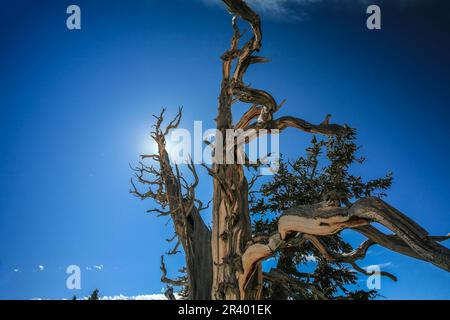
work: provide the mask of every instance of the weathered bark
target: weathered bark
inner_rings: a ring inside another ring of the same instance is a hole
[[[272,95],[266,91],[252,88],[244,84],[243,78],[250,65],[270,61],[264,58],[252,54],[260,50],[262,43],[262,34],[259,16],[250,9],[243,0],[223,0],[233,15],[232,24],[234,30],[230,49],[223,54],[222,77],[221,89],[219,97],[218,113],[216,118],[217,128],[225,138],[227,129],[253,129],[254,135],[248,137],[250,141],[258,136],[260,129],[271,129],[282,130],[288,127],[294,127],[307,132],[315,132],[325,134],[338,134],[345,129],[341,126],[329,124],[328,119],[319,125],[313,125],[303,120],[292,117],[284,117],[273,121],[273,114],[280,109],[284,102],[278,105]],[[248,182],[244,174],[244,166],[237,164],[214,164],[213,168],[209,170],[214,179],[212,246],[213,264],[213,280],[212,299],[258,299],[261,293],[263,281],[262,270],[260,261],[252,262],[252,269],[243,264],[248,260],[244,252],[252,240],[248,201]],[[248,41],[239,48],[240,33],[236,22],[239,17],[250,24],[253,35]],[[237,123],[233,125],[231,105],[237,101],[253,105]],[[239,144],[233,146],[236,157]],[[222,154],[226,155],[229,150],[223,149]],[[251,250],[245,253],[251,255]],[[235,67],[231,69],[234,61]]]
[[[411,219],[379,198],[368,197],[357,201],[349,207],[311,206],[307,206],[291,209],[284,213],[279,222],[279,232],[283,240],[289,232],[299,232],[316,235],[329,235],[334,234],[345,228],[355,228],[358,232],[361,227],[366,226],[372,222],[378,222],[390,230],[414,252],[419,259],[429,262],[447,271],[450,271],[450,250],[431,238],[428,233],[424,229]]]
[[[212,278],[212,265],[211,242],[211,232],[202,219],[196,206],[187,218],[187,249],[189,253],[186,257],[190,281],[189,282],[190,289],[192,292],[191,298],[195,300],[207,300],[211,299]]]
[[[212,169],[214,180],[212,244],[213,268],[213,275],[212,298],[229,300],[246,298],[251,299],[259,298],[262,279],[262,271],[260,267],[255,269],[254,281],[256,289],[249,287],[246,294],[242,295],[237,285],[239,276],[242,268],[240,264],[242,251],[251,239],[251,227],[248,203],[248,184],[242,165],[234,164],[214,164]],[[261,41],[259,17],[242,1],[232,1],[224,0],[233,13],[238,14],[252,25],[254,36],[241,50],[237,47],[240,36],[235,16],[233,20],[233,27],[234,31],[230,50],[223,55],[223,75],[219,99],[218,114],[216,120],[218,130],[226,137],[226,129],[233,128],[231,107],[236,85],[240,85],[239,78],[245,70],[243,62],[247,60],[252,52],[259,49]],[[232,61],[238,59],[234,74],[231,76]],[[227,154],[224,149],[223,154]]]
[[[255,269],[257,263],[273,255],[286,241],[290,241],[289,236],[294,234],[296,238],[300,238],[313,244],[324,257],[330,261],[349,263],[359,272],[365,273],[365,270],[356,265],[356,261],[364,258],[369,247],[376,243],[392,250],[433,264],[445,270],[450,272],[450,250],[438,243],[448,239],[450,235],[434,237],[430,235],[420,226],[411,219],[379,198],[370,197],[359,200],[347,207],[337,207],[327,202],[311,205],[306,205],[286,210],[279,219],[278,226],[278,232],[261,242],[250,245],[246,250],[243,256],[244,273],[249,274]],[[335,234],[346,228],[355,230],[369,238],[351,253],[335,253],[328,249],[324,243],[320,240],[320,236],[325,236]],[[369,224],[375,222],[379,223],[391,230],[394,234],[386,235]],[[386,272],[380,273],[396,281],[396,277]]]
[[[223,299],[230,300],[244,298],[238,287],[237,284],[242,269],[241,262],[241,256],[247,242],[251,240],[251,227],[248,209],[248,196],[247,181],[244,175],[242,166],[234,165],[225,166],[217,165],[217,175],[226,179],[232,198],[230,202],[218,182],[214,182],[214,196],[212,242],[212,250],[214,267],[213,282],[213,299]],[[254,281],[258,284],[256,292],[253,288],[248,288],[245,298],[250,299],[255,299],[259,298],[260,292],[261,274],[262,270],[256,267],[255,272]]]

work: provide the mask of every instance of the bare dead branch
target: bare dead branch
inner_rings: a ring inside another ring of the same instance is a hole
[[[248,184],[249,191],[250,190],[251,190],[256,182],[262,175],[260,174],[255,174],[251,179]]]
[[[180,246],[181,242],[178,240],[173,249],[167,252],[166,254],[170,255],[174,255],[181,252],[181,251],[178,250],[179,246]]]
[[[170,131],[170,130],[178,128],[179,124],[181,120],[182,114],[182,107],[180,107],[176,116],[175,117],[169,124],[166,128],[164,132],[164,136],[168,136],[167,135]]]
[[[323,241],[321,241],[319,237],[307,234],[304,234],[303,237],[311,242],[319,251],[323,257],[331,262],[342,262],[351,263],[357,260],[362,259],[366,256],[367,250],[376,243],[371,240],[367,240],[362,243],[358,248],[353,251],[349,253],[339,253],[333,252],[327,248]]]
[[[259,129],[276,130],[282,131],[288,128],[296,128],[300,130],[304,131],[308,133],[314,133],[326,135],[343,135],[345,132],[345,127],[335,124],[329,124],[323,123],[316,125],[310,123],[302,119],[289,116],[285,116],[278,119],[267,122],[264,126],[259,126],[258,124],[254,124],[247,127],[246,130],[254,129],[258,132]]]
[[[172,238],[170,238],[166,239],[167,242],[171,242],[177,238],[177,234],[174,234]]]
[[[185,286],[187,283],[185,281],[179,280],[173,280],[169,278],[167,278],[167,270],[164,261],[164,257],[162,254],[161,259],[161,263],[160,268],[162,273],[161,282],[166,283],[173,286]]]
[[[358,266],[356,262],[354,261],[350,263],[355,270],[364,274],[368,276],[372,275],[374,273],[371,273],[364,269]],[[398,281],[397,277],[390,273],[385,271],[380,271],[380,275],[383,276],[389,277],[392,280],[396,282]]]
[[[203,206],[203,204],[199,199],[195,199],[195,201],[196,201],[198,205],[197,206],[199,212],[203,211],[207,209],[209,209],[211,202],[212,204],[212,199],[208,201],[207,205],[205,206]]]

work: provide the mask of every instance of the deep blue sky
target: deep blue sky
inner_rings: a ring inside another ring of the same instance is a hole
[[[141,1],[48,1],[1,0],[0,8],[0,298],[68,298],[75,294],[82,297],[98,287],[104,295],[156,293],[161,292],[159,255],[171,248],[163,239],[170,237],[171,229],[166,220],[144,214],[153,204],[139,201],[128,194],[131,173],[128,164],[137,162],[138,155],[151,149],[148,133],[153,120],[151,115],[166,106],[172,116],[178,106],[184,105],[183,127],[191,128],[194,120],[203,120],[205,129],[213,126],[220,80],[220,56],[230,43],[230,17],[220,5],[210,5],[201,0]],[[447,234],[450,230],[448,204],[450,111],[450,10],[444,1],[372,1],[382,7],[382,31],[368,31],[365,26],[367,4],[354,0],[338,6],[335,1],[322,1],[311,5],[290,7],[277,13],[263,12],[264,41],[262,54],[274,62],[249,69],[247,80],[255,87],[268,89],[279,101],[288,98],[281,114],[290,114],[319,123],[327,113],[333,114],[333,121],[348,124],[358,129],[362,152],[368,159],[367,165],[356,170],[367,178],[374,178],[392,170],[396,179],[387,199],[399,209],[414,218],[433,234]],[[380,264],[400,278],[398,283],[383,279],[381,294],[388,298],[450,298],[450,275],[430,265],[375,247],[363,265]],[[311,136],[289,129],[281,138],[281,152],[290,157],[301,155]],[[65,289],[65,269],[70,263],[83,267],[82,290],[75,292]],[[79,4],[82,11],[82,31],[70,31],[65,28],[66,9],[69,4]],[[211,197],[211,182],[206,178],[197,192],[206,201]],[[182,256],[171,259],[171,273],[176,272]],[[103,265],[103,270],[85,270],[95,265]]]

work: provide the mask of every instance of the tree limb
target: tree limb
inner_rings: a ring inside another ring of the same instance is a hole
[[[329,235],[334,234],[346,228],[352,228],[364,234],[368,235],[371,240],[387,247],[409,247],[408,252],[410,256],[429,262],[445,270],[450,271],[450,250],[437,242],[420,226],[411,219],[379,198],[368,197],[357,201],[349,207],[331,207],[324,204],[303,206],[285,211],[279,221],[279,231],[283,240],[289,232],[300,232],[315,235]],[[385,236],[366,226],[373,222],[378,222],[393,232],[397,237]]]

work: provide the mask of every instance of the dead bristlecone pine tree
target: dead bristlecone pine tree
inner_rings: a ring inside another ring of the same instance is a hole
[[[261,163],[225,164],[215,162],[210,166],[199,166],[208,172],[213,186],[212,213],[212,228],[204,222],[201,212],[210,208],[198,199],[195,192],[199,181],[196,167],[192,162],[186,163],[190,177],[183,176],[179,167],[171,164],[166,147],[166,135],[179,126],[182,114],[181,108],[175,118],[164,126],[164,110],[158,115],[151,136],[158,148],[157,154],[141,155],[141,160],[135,171],[131,193],[142,199],[153,199],[159,208],[148,210],[162,216],[170,217],[174,228],[174,237],[166,241],[173,241],[175,247],[168,254],[183,253],[185,258],[185,266],[180,277],[173,279],[168,278],[163,256],[161,260],[162,281],[168,285],[167,298],[175,299],[173,292],[187,299],[262,299],[264,289],[272,285],[273,290],[278,290],[278,296],[289,298],[303,297],[315,299],[334,298],[327,291],[334,282],[327,280],[333,272],[326,272],[327,264],[350,265],[349,273],[367,273],[365,269],[359,267],[356,262],[363,259],[369,247],[378,245],[407,256],[426,261],[446,271],[450,271],[450,250],[439,243],[449,236],[430,236],[427,231],[394,207],[369,192],[358,193],[346,192],[339,181],[334,184],[324,183],[317,196],[302,200],[302,193],[292,194],[299,199],[290,199],[274,210],[276,217],[269,228],[257,228],[250,215],[250,206],[253,215],[259,206],[251,204],[253,179],[247,181],[249,171],[258,167]],[[292,116],[275,117],[275,113],[281,108],[284,102],[277,103],[272,95],[266,91],[254,88],[244,82],[244,76],[253,64],[269,62],[266,58],[257,55],[262,46],[262,34],[260,18],[243,0],[223,0],[232,16],[232,34],[230,47],[222,56],[222,74],[216,119],[217,130],[225,137],[227,128],[255,132],[240,143],[247,143],[260,135],[291,128],[325,137],[331,141],[336,141],[349,134],[349,127],[330,123],[330,116],[326,114],[325,121],[316,125]],[[302,255],[295,255],[296,249],[314,253],[319,257],[321,272],[306,274],[295,269],[300,262]],[[352,229],[367,238],[358,248],[353,249],[341,239],[340,232],[345,229]],[[235,103],[248,104],[249,108],[238,121],[233,121],[233,107]],[[252,35],[244,42],[238,26],[238,20],[249,24]],[[272,257],[279,263],[268,272],[263,272],[262,261]],[[230,152],[225,146],[209,142],[214,155]],[[376,222],[391,231],[389,235],[375,227]],[[238,157],[239,142],[230,150]],[[292,183],[296,175],[290,175],[286,183]],[[395,280],[393,274],[381,273]],[[354,276],[347,283],[354,283]]]

